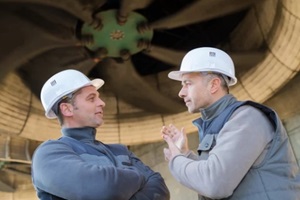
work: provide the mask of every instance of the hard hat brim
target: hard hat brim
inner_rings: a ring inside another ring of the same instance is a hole
[[[168,75],[169,78],[177,81],[182,81],[182,75],[186,73],[190,73],[195,72],[197,71],[171,71]]]
[[[202,70],[200,71],[171,71],[168,75],[169,78],[177,81],[182,81],[182,75],[188,73],[199,72],[203,72]],[[228,86],[232,86],[236,84],[237,82],[237,81],[236,77],[230,77],[228,76],[230,78],[230,81],[228,82]],[[221,73],[225,75],[226,75],[227,77],[227,75],[221,72],[217,72],[216,70],[217,73]],[[208,70],[206,71],[211,71],[209,70]]]
[[[92,85],[98,90],[99,89],[104,85],[104,81],[101,79],[93,79],[92,81],[91,79],[91,83],[90,81],[91,85]]]

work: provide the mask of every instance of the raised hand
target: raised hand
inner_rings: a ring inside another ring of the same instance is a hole
[[[163,139],[168,143],[169,149],[165,148],[164,151],[165,156],[166,160],[169,160],[178,154],[184,154],[188,152],[188,147],[187,138],[183,128],[180,130],[173,125],[171,124],[168,126],[163,126],[161,130],[161,132]]]

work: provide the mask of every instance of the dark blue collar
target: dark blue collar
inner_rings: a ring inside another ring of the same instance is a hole
[[[83,127],[79,128],[62,128],[61,131],[63,135],[63,136],[67,136],[80,141],[91,142],[95,141],[96,133],[96,129],[91,127]]]

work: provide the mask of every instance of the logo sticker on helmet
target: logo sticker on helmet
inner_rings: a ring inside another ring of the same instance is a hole
[[[56,85],[56,80],[54,80],[50,83],[51,85],[52,86]]]
[[[209,56],[214,57],[216,56],[216,53],[214,52],[209,52]]]

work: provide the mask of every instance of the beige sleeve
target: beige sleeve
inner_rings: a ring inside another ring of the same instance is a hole
[[[207,160],[193,160],[181,155],[175,156],[169,165],[172,175],[180,182],[187,187],[194,190],[199,194],[214,199],[225,198],[231,195],[250,168],[259,160],[261,160],[267,150],[269,144],[272,139],[273,131],[271,124],[264,114],[255,108],[248,106],[242,106],[235,111],[229,120],[224,126],[217,137],[217,144],[210,152]]]

